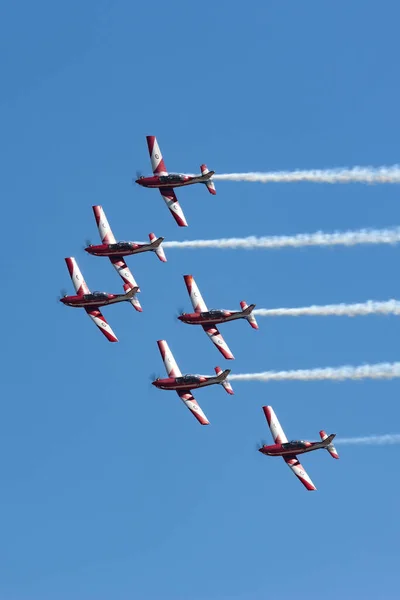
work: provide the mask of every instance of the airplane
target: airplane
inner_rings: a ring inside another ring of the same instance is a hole
[[[228,369],[224,371],[219,367],[215,367],[216,376],[190,375],[182,375],[169,347],[165,340],[158,340],[157,343],[169,378],[157,378],[152,383],[155,387],[165,390],[175,390],[183,402],[199,422],[203,425],[209,425],[208,419],[191,393],[191,390],[215,384],[221,384],[229,395],[234,394],[231,384],[227,380],[230,370]]]
[[[138,291],[137,287],[130,288],[125,294],[111,294],[96,291],[91,293],[85,281],[74,257],[69,257],[65,259],[72,282],[77,294],[73,296],[65,295],[59,299],[63,304],[72,307],[84,308],[86,312],[105,336],[111,342],[118,342],[118,339],[100,311],[99,307],[126,301],[131,301],[134,295]]]
[[[253,329],[258,329],[258,324],[252,312],[256,305],[252,304],[248,306],[244,300],[240,302],[242,311],[232,311],[220,309],[216,309],[208,310],[197,285],[192,275],[184,275],[184,279],[195,313],[181,313],[178,317],[179,320],[187,324],[197,325],[201,325],[211,340],[226,359],[234,359],[233,355],[215,324],[219,324],[243,318],[247,320]]]
[[[101,205],[97,205],[92,206],[102,243],[101,245],[95,245],[89,244],[85,249],[86,252],[95,256],[107,256],[124,282],[124,287],[125,291],[134,287],[138,287],[138,291],[140,291],[134,278],[123,257],[148,251],[154,251],[158,257],[163,262],[167,262],[166,256],[161,245],[164,239],[163,237],[156,238],[153,232],[149,234],[150,244],[122,241],[117,243]],[[142,312],[142,308],[137,297],[135,295],[130,302],[138,312]]]
[[[165,202],[176,221],[179,226],[184,227],[188,226],[187,222],[178,201],[173,188],[177,187],[181,187],[198,183],[202,183],[206,185],[208,190],[212,195],[216,194],[215,186],[211,178],[215,173],[215,171],[210,171],[205,164],[200,165],[201,174],[195,175],[168,173],[157,140],[155,136],[146,136],[147,143],[153,171],[153,176],[148,177],[140,176],[135,182],[143,187],[154,188],[158,188]]]
[[[320,431],[321,442],[312,442],[300,440],[288,441],[286,436],[271,406],[262,406],[263,410],[273,437],[275,445],[264,445],[258,450],[263,454],[270,456],[281,456],[301,482],[309,491],[313,491],[317,489],[297,458],[296,454],[302,454],[319,449],[326,449],[334,459],[339,459],[339,456],[332,442],[336,435],[335,433],[328,436],[324,430]]]

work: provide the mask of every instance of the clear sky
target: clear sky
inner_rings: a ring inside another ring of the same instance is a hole
[[[399,187],[393,186],[234,183],[218,182],[215,198],[200,185],[177,191],[190,227],[178,229],[157,191],[131,185],[137,169],[150,173],[145,135],[157,135],[168,169],[195,173],[203,161],[218,173],[399,163],[399,3],[395,1],[277,2],[166,2],[21,0],[3,5],[0,23],[1,73],[2,321],[3,335],[0,436],[0,598],[10,600],[187,600],[251,600],[276,597],[398,599],[399,521],[398,447],[342,447],[338,462],[322,451],[304,457],[303,463],[319,490],[309,494],[280,459],[265,457],[255,450],[260,441],[272,439],[260,406],[272,404],[289,438],[317,439],[319,428],[346,437],[400,431],[399,381],[235,383],[235,396],[229,397],[219,385],[195,394],[212,424],[202,428],[173,393],[152,388],[149,376],[165,374],[155,340],[167,339],[183,372],[211,373],[215,365],[228,366],[236,373],[397,361],[400,325],[396,317],[259,319],[259,332],[243,321],[220,327],[237,360],[225,361],[202,332],[176,321],[176,310],[191,308],[181,275],[193,273],[209,307],[238,307],[242,298],[262,308],[400,298],[397,246],[264,251],[168,250],[166,265],[149,254],[128,259],[141,290],[142,315],[126,304],[103,309],[120,342],[108,344],[83,312],[57,304],[60,289],[73,290],[63,258],[75,255],[90,288],[120,293],[122,283],[107,260],[84,254],[85,240],[99,241],[91,206],[101,203],[117,238],[145,240],[151,230],[169,240],[298,233],[400,225]]]

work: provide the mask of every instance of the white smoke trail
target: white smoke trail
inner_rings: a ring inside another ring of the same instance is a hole
[[[314,305],[306,307],[292,308],[262,309],[255,309],[252,313],[256,316],[272,317],[281,316],[347,316],[351,317],[358,316],[365,316],[373,314],[390,315],[388,314],[400,315],[400,301],[392,300],[380,302],[370,300],[364,303],[327,305],[322,306]]]
[[[251,249],[261,248],[268,249],[290,247],[327,246],[352,246],[362,244],[396,244],[400,242],[400,227],[396,227],[391,229],[385,229],[369,230],[365,229],[350,231],[329,233],[319,232],[308,234],[299,234],[291,236],[276,236],[260,237],[252,236],[244,238],[226,238],[207,240],[167,241],[163,243],[164,248],[198,248],[238,249],[236,248]]]
[[[400,444],[400,434],[386,434],[384,435],[373,435],[361,437],[345,438],[339,438],[335,439],[334,444],[345,445],[385,445]]]
[[[213,176],[213,180],[241,181],[266,183],[275,182],[298,182],[303,181],[334,184],[337,183],[365,183],[370,184],[393,183],[400,183],[400,165],[392,165],[394,166],[372,167],[363,167],[357,166],[353,168],[321,169],[286,171],[236,173],[224,174],[217,174]]]
[[[283,371],[268,371],[259,373],[241,374],[236,374],[230,375],[229,380],[234,381],[246,380],[249,381],[273,381],[296,380],[300,381],[323,380],[335,380],[339,381],[343,380],[380,379],[391,379],[400,377],[400,362],[394,363],[381,363],[370,365],[364,365],[356,367],[352,366],[343,366],[336,368],[329,367],[325,368]]]

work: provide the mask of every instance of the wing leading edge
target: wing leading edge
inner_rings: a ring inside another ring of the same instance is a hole
[[[187,227],[188,225],[185,216],[174,191],[173,188],[160,188],[160,193],[167,206],[175,220],[180,227]]]
[[[200,423],[202,425],[208,425],[209,421],[196,400],[189,390],[181,390],[177,391],[178,395],[186,406],[194,416]]]
[[[307,490],[311,491],[315,491],[317,489],[316,487],[302,465],[299,461],[296,456],[289,456],[287,457],[283,457],[286,463],[291,469],[292,471],[301,482],[305,486]]]
[[[85,310],[88,315],[103,334],[110,342],[118,342],[118,339],[110,326],[99,309],[95,307],[90,308],[85,308]]]
[[[213,343],[221,353],[226,359],[234,359],[234,356],[231,351],[224,339],[215,325],[202,325],[203,329]]]

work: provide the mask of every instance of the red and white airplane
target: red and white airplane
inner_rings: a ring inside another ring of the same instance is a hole
[[[198,183],[202,183],[206,185],[210,194],[216,195],[215,185],[211,179],[215,172],[209,170],[205,164],[200,165],[201,174],[195,175],[168,173],[158,144],[155,136],[146,136],[153,172],[153,177],[146,177],[140,176],[136,181],[140,186],[151,188],[158,188],[164,200],[176,221],[179,226],[186,226],[188,225],[180,205],[179,204],[173,188],[177,187],[181,187]]]
[[[183,402],[196,418],[202,425],[208,425],[209,421],[191,393],[191,390],[216,384],[222,385],[228,394],[233,395],[233,390],[230,384],[227,380],[230,370],[222,371],[220,367],[215,367],[216,376],[194,375],[182,375],[169,347],[165,340],[158,340],[157,343],[169,378],[158,378],[151,383],[156,387],[165,390],[175,390]]]
[[[100,311],[99,307],[126,301],[131,301],[134,295],[138,291],[137,287],[130,288],[125,294],[111,294],[96,291],[91,293],[74,258],[69,257],[65,259],[74,287],[76,291],[76,295],[72,296],[65,295],[59,299],[65,305],[75,307],[84,308],[86,312],[105,336],[111,342],[118,342],[118,339]]]
[[[99,204],[92,207],[102,243],[101,245],[94,245],[90,244],[84,249],[90,254],[97,256],[107,256],[112,264],[124,282],[124,288],[127,292],[130,288],[136,287],[140,290],[134,278],[123,257],[126,256],[150,251],[154,251],[158,257],[163,262],[167,262],[165,254],[161,245],[164,239],[163,237],[156,238],[154,233],[149,233],[150,244],[146,243],[130,242],[123,241],[117,242],[110,227],[103,209]],[[137,297],[135,295],[131,301],[132,304],[137,311],[142,312],[142,308]]]
[[[208,310],[197,285],[192,275],[184,275],[184,279],[195,313],[183,313],[177,318],[184,323],[195,325],[201,325],[211,340],[226,359],[234,359],[233,355],[215,324],[219,324],[243,318],[247,320],[253,329],[258,329],[258,325],[252,312],[256,305],[254,304],[248,306],[244,300],[240,302],[242,311],[233,311],[221,309],[216,309]]]
[[[325,431],[320,431],[321,442],[312,442],[300,440],[288,441],[286,436],[271,406],[263,406],[263,410],[273,437],[275,445],[263,445],[258,451],[269,456],[281,456],[301,482],[309,491],[313,491],[317,489],[297,458],[296,454],[302,454],[319,449],[325,449],[330,453],[333,458],[338,459],[339,456],[332,442],[336,434],[327,435]]]

